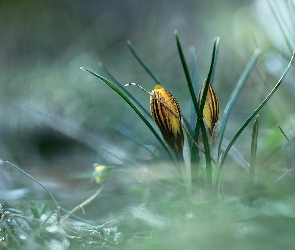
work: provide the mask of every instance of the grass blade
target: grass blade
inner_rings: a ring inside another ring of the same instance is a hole
[[[42,185],[39,181],[23,170],[17,166],[13,164],[8,161],[5,162],[9,164],[18,170],[31,179],[44,189],[50,196],[54,202],[55,206],[56,206],[57,216],[57,221],[59,224],[60,220],[60,209],[58,204],[52,193],[48,191],[46,187]]]
[[[213,84],[214,77],[216,64],[217,60],[217,56],[219,44],[219,37],[215,38],[213,49],[211,62],[210,69],[208,75],[206,79],[206,83],[205,85],[203,94],[201,99],[200,110],[202,110],[203,111],[207,95],[209,86],[209,83]]]
[[[163,86],[163,85],[159,79],[154,75],[148,67],[139,56],[138,54],[132,45],[130,41],[127,41],[127,45],[129,49],[133,55],[139,63],[145,70],[156,83]]]
[[[230,142],[225,151],[220,164],[220,170],[222,169],[224,162],[230,149],[239,136],[246,127],[250,122],[258,113],[265,105],[271,97],[276,91],[283,81],[291,66],[294,60],[295,54],[295,50],[292,55],[291,59],[288,65],[283,73],[281,77],[275,86],[272,90],[262,102],[258,107],[246,121],[239,130]]]
[[[195,49],[193,46],[190,50],[191,55],[192,67],[192,82],[194,93],[197,93],[198,87],[198,75],[197,60],[196,56]],[[193,101],[191,99],[191,103],[190,120],[190,125],[192,130],[196,129],[195,128],[196,122],[196,112],[195,110]]]
[[[81,69],[90,73],[101,80],[103,82],[111,88],[124,99],[124,100],[136,113],[141,119],[148,127],[155,136],[160,143],[163,147],[167,153],[171,160],[175,162],[175,160],[166,145],[158,134],[152,126],[141,112],[133,103],[124,93],[123,91],[118,88],[115,84],[111,82],[107,79],[92,71],[81,67]]]
[[[194,90],[190,75],[185,58],[183,52],[182,48],[178,35],[177,31],[174,32],[175,35],[177,46],[179,54],[183,68],[185,74],[189,89],[191,97],[191,101],[192,100],[194,105],[195,111],[196,112],[198,116],[202,117],[202,115],[199,111],[199,106],[197,101],[196,94],[194,91]]]
[[[194,167],[191,172],[192,172],[192,176],[196,183],[197,181],[198,183],[199,176],[199,172],[200,156],[200,152],[198,148],[193,144],[191,150],[191,165],[195,166]],[[194,138],[192,139],[197,142],[199,138],[200,127],[199,123],[196,123],[194,134]]]
[[[218,54],[219,44],[220,38],[218,37],[216,37],[214,42],[214,46],[212,56],[211,66],[210,69],[207,79],[209,79],[209,82],[213,85],[215,75],[215,71],[216,67]]]
[[[286,22],[283,17],[284,16],[280,10],[280,9],[278,6],[278,2],[277,2],[270,0],[271,1],[267,1],[272,13],[274,16],[278,24],[283,35],[289,50],[290,50],[291,53],[295,48],[294,39],[293,39],[291,34],[288,31]]]
[[[178,50],[181,61],[184,71],[188,85],[192,101],[193,101],[194,107],[197,114],[197,119],[198,121],[196,126],[200,125],[201,130],[203,138],[204,148],[205,152],[206,164],[207,179],[211,189],[212,189],[212,172],[211,157],[209,143],[203,119],[202,113],[204,106],[203,104],[203,108],[199,108],[199,106],[197,102],[196,95],[194,91],[192,83],[187,65],[183,52],[181,44],[178,35],[177,31],[174,32],[175,36]],[[204,96],[208,95],[207,94],[206,90],[204,90]],[[207,86],[207,90],[208,92],[208,88]]]
[[[284,132],[281,127],[277,124],[277,125],[281,132],[289,143],[290,143],[290,144],[295,150],[295,146],[290,140]]]
[[[101,64],[101,66],[106,72],[117,86],[133,101],[140,107],[147,116],[151,118],[150,112],[145,108],[137,98],[132,94],[124,86],[103,64]]]
[[[253,69],[256,64],[257,61],[260,54],[260,50],[256,49],[254,53],[243,72],[240,77],[228,101],[223,114],[219,129],[219,135],[220,137],[218,147],[218,157],[220,156],[221,150],[221,146],[223,138],[226,125],[231,111],[239,94],[241,91],[245,83]]]
[[[257,115],[255,120],[254,122],[252,134],[251,149],[250,166],[250,187],[253,191],[255,178],[256,162],[257,144],[258,132],[258,118],[259,116]]]
[[[282,181],[286,176],[290,176],[290,173],[295,170],[295,167],[294,167],[290,169],[285,172],[279,177],[276,179],[276,181],[267,187],[266,191],[271,190],[277,183]]]

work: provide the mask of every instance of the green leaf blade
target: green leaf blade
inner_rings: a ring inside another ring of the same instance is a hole
[[[224,112],[222,118],[220,122],[219,133],[218,153],[218,157],[220,156],[221,150],[221,146],[225,130],[226,125],[228,121],[229,116],[238,96],[240,93],[255,65],[261,52],[260,51],[259,49],[256,49],[250,60],[246,66],[246,67],[240,77],[231,95],[224,110]]]
[[[256,109],[252,114],[246,121],[238,131],[231,141],[230,142],[225,151],[220,163],[220,170],[221,170],[224,164],[226,158],[230,149],[234,143],[246,127],[251,121],[265,105],[272,96],[276,91],[283,81],[289,70],[294,60],[295,56],[295,51],[294,51],[291,58],[289,63],[278,82],[277,83],[272,90],[266,97],[262,102]]]
[[[258,131],[258,120],[259,116],[257,115],[253,125],[252,135],[251,148],[250,165],[250,186],[253,190],[254,188],[255,177],[256,167],[256,159],[257,149]]]
[[[101,65],[102,67],[111,78],[116,85],[133,101],[140,107],[147,116],[151,118],[151,116],[149,112],[134,95],[130,93],[126,87],[111,73],[102,63]]]
[[[155,76],[149,68],[143,61],[138,54],[132,45],[130,41],[127,41],[127,45],[130,51],[135,58],[139,63],[145,70],[156,83],[163,86],[163,85],[159,79]]]
[[[208,139],[205,126],[204,124],[202,112],[203,110],[204,109],[200,108],[197,102],[196,95],[194,91],[191,79],[186,61],[184,56],[183,51],[178,35],[177,31],[174,32],[174,33],[178,50],[181,61],[186,78],[190,93],[192,101],[193,101],[194,107],[197,114],[197,119],[201,129],[202,134],[205,153],[206,165],[207,178],[211,191],[212,189],[212,168],[211,159],[210,148]],[[192,146],[195,147],[195,145]],[[208,92],[208,87],[207,90]]]

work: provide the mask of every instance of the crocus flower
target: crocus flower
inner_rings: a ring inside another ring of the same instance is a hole
[[[215,126],[219,120],[219,111],[220,113],[219,107],[219,103],[216,92],[215,91],[212,85],[209,82],[209,86],[203,111],[203,117],[210,134],[211,137]],[[198,101],[199,105],[200,105],[205,85],[206,81],[203,84],[198,96]]]
[[[182,153],[184,142],[184,137],[181,124],[181,114],[179,106],[176,100],[172,94],[160,85],[156,85],[154,89],[151,93],[150,100],[150,109],[153,119],[160,130],[165,141],[178,155],[182,155]]]

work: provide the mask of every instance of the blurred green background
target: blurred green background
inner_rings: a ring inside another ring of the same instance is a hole
[[[143,182],[147,162],[156,159],[167,159],[165,152],[144,124],[128,106],[110,89],[96,78],[80,69],[81,65],[109,78],[100,65],[101,61],[123,84],[135,82],[152,91],[155,84],[133,57],[126,46],[126,40],[130,40],[141,56],[154,73],[177,99],[184,115],[189,117],[190,107],[189,93],[177,51],[173,31],[178,31],[188,61],[190,61],[189,48],[194,45],[197,55],[200,84],[205,78],[209,69],[214,38],[218,35],[221,39],[214,85],[219,98],[222,113],[233,88],[255,49],[260,47],[262,54],[259,61],[237,101],[224,136],[229,140],[276,83],[286,66],[291,54],[274,16],[265,1],[222,0],[218,1],[190,1],[167,0],[135,1],[96,0],[81,1],[75,0],[53,1],[2,1],[0,6],[0,158],[4,161],[11,161],[34,176],[54,193],[59,201],[69,209],[86,198],[95,188],[89,179],[93,170],[93,163],[115,166],[118,170],[99,199],[99,215],[106,216],[121,209],[130,202],[139,203],[130,193],[130,184]],[[277,123],[283,124],[294,111],[294,68],[285,82],[260,115],[261,135],[265,140]],[[43,197],[44,193],[38,186],[3,162],[0,188],[13,197],[9,191],[19,187],[25,192],[17,193],[15,197],[25,197],[30,192],[34,192],[35,197]],[[247,128],[235,145],[247,160],[249,156],[251,128]],[[154,156],[124,134],[123,129],[130,130],[155,152]],[[129,89],[149,109],[149,96],[137,88]],[[261,152],[261,162],[268,149],[266,145]],[[89,178],[72,178],[86,173]],[[73,191],[86,193],[72,197]],[[287,10],[282,0],[282,13]],[[2,199],[9,199],[2,191]]]

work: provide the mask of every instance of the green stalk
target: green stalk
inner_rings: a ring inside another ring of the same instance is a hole
[[[98,197],[98,196],[101,192],[103,188],[103,185],[101,185],[101,187],[90,197],[80,204],[78,205],[66,214],[61,220],[61,222],[68,218],[70,216],[78,210],[81,209],[90,203],[96,198]]]

